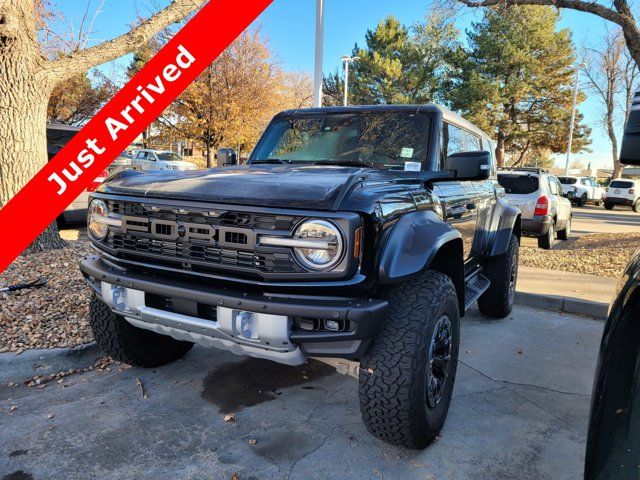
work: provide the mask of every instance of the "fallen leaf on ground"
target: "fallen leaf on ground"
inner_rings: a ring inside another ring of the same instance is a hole
[[[236,420],[235,414],[233,413],[231,413],[224,416],[224,421],[227,422],[235,422]]]
[[[143,382],[142,382],[140,378],[136,378],[136,385],[138,385],[140,387],[143,399],[147,399],[148,398],[146,389]]]
[[[257,440],[255,439],[249,439],[248,444],[251,445],[255,445],[257,444]]]

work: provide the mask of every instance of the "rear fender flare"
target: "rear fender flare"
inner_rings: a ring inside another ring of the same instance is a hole
[[[378,271],[380,284],[386,284],[399,282],[417,275],[427,269],[441,246],[453,240],[461,239],[461,234],[449,224],[445,222],[434,212],[429,210],[409,213],[396,222],[384,246],[380,258]]]

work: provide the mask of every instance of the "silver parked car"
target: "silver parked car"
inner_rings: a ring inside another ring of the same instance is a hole
[[[183,157],[176,153],[171,151],[163,151],[148,149],[136,150],[133,160],[134,165],[138,166],[143,170],[179,170],[183,171],[188,170],[196,170],[198,169],[197,165],[184,160]]]
[[[498,173],[498,182],[505,190],[508,202],[521,210],[522,234],[526,236],[537,237],[539,248],[551,249],[557,234],[558,239],[567,240],[571,232],[572,203],[563,196],[562,186],[557,178],[546,170],[535,168],[522,168],[500,169]]]

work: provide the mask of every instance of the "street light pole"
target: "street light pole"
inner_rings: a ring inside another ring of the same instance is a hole
[[[579,88],[579,77],[581,69],[586,68],[586,63],[582,63],[574,68],[575,72],[574,89],[573,93],[572,110],[570,123],[569,128],[568,144],[567,148],[565,168],[565,176],[568,176],[568,173],[572,146],[574,127],[577,100]]]
[[[352,57],[347,55],[345,55],[340,58],[344,64],[345,73],[344,90],[344,106],[348,106],[348,93],[349,71],[349,64],[360,58],[357,56]]]
[[[323,37],[324,15],[324,0],[316,0],[316,25],[315,48],[314,82],[314,90],[313,107],[322,107],[322,90],[323,76],[322,72],[323,56]]]

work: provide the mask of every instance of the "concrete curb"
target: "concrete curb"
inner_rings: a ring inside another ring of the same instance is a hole
[[[18,355],[9,352],[0,354],[0,384],[5,384],[11,381],[16,382],[24,381],[37,375],[43,375],[52,374],[65,370],[88,367],[105,354],[97,346],[95,342],[68,348],[42,349],[27,350]]]
[[[597,319],[607,319],[609,304],[559,296],[545,295],[523,292],[516,292],[516,304],[543,309],[548,310],[553,310],[568,313],[586,316]]]

